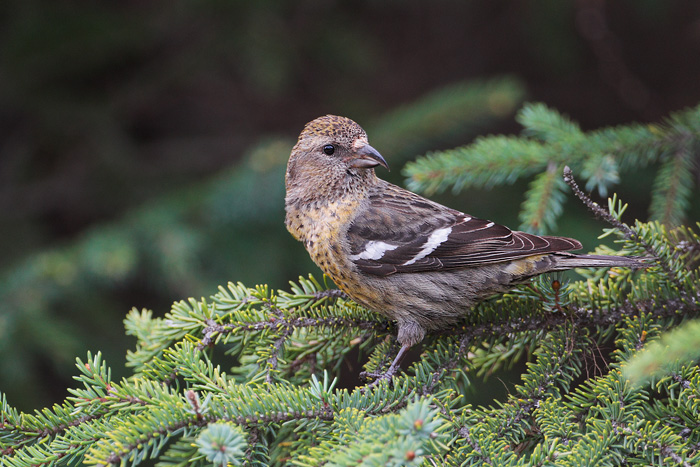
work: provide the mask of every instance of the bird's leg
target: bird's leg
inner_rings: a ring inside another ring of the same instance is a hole
[[[414,345],[422,341],[425,335],[425,328],[421,326],[418,322],[407,320],[402,320],[398,321],[398,327],[397,340],[402,345],[387,371],[382,374],[377,374],[365,373],[360,375],[366,377],[375,377],[374,381],[367,386],[371,388],[383,380],[390,380],[396,374],[400,367],[401,362],[410,348]]]
[[[390,379],[397,371],[400,366],[401,362],[405,356],[405,355],[411,347],[411,345],[403,344],[399,350],[396,356],[392,362],[388,370],[383,374],[385,375],[380,376],[380,379]]]
[[[394,375],[396,374],[405,355],[412,346],[404,343],[399,350],[396,356],[389,367],[386,372],[380,374],[378,373],[364,373],[360,375],[366,377],[374,377],[374,381],[373,381],[366,386],[370,388],[374,386],[383,380],[391,380]]]

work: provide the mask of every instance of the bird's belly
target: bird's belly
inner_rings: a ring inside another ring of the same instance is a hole
[[[505,292],[513,286],[500,280],[500,267],[496,265],[437,272],[396,274],[384,277],[371,277],[362,289],[374,290],[377,295],[355,299],[374,311],[379,312],[393,319],[401,321],[415,321],[428,330],[443,329],[453,324],[470,311],[471,307],[480,301],[498,293]],[[345,292],[355,298],[350,291]]]

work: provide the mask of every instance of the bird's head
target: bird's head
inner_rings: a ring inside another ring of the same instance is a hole
[[[331,115],[326,115],[307,123],[291,153],[288,164],[286,178],[287,190],[303,187],[314,190],[336,189],[342,187],[350,190],[356,185],[362,185],[376,179],[373,168],[380,165],[388,169],[388,165],[384,158],[369,144],[365,131],[355,122],[349,118]]]

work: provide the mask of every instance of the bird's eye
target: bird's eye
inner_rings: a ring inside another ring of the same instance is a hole
[[[335,149],[336,148],[332,145],[330,144],[326,145],[323,148],[324,153],[328,155],[332,155],[334,153]]]

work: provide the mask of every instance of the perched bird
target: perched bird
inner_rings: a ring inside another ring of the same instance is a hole
[[[571,238],[535,235],[510,229],[491,221],[479,219],[429,200],[377,177],[374,168],[380,166],[388,169],[387,161],[369,143],[365,132],[356,122],[344,117],[327,115],[307,123],[292,150],[286,171],[286,225],[291,234],[304,244],[314,262],[350,297],[358,303],[397,322],[398,340],[402,346],[385,376],[393,375],[406,351],[423,339],[427,331],[442,329],[454,324],[475,303],[497,293],[504,292],[538,274],[581,267],[642,267],[642,261],[633,258],[574,254],[566,252],[582,248],[581,242]]]

